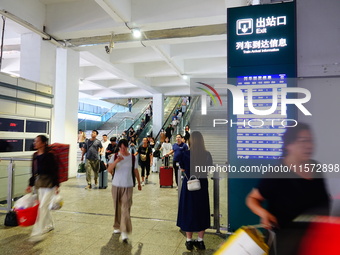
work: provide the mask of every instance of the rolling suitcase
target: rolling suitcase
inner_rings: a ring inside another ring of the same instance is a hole
[[[108,172],[109,171],[105,170],[99,173],[99,189],[106,189],[108,185]]]
[[[166,167],[162,166],[161,168],[160,166],[160,171],[159,175],[160,181],[160,187],[168,186],[172,186],[170,187],[173,188],[173,168],[171,167]]]

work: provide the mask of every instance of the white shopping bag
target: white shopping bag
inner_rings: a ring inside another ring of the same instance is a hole
[[[55,194],[57,195],[54,195],[49,206],[49,209],[52,210],[59,210],[63,205],[63,199],[60,194]]]
[[[38,202],[38,198],[37,194],[29,193],[18,199],[14,204],[14,208],[17,209],[24,209],[35,206]]]

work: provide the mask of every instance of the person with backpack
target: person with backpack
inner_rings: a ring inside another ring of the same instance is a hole
[[[43,240],[43,235],[48,232],[54,229],[53,219],[49,208],[48,208],[51,202],[54,195],[59,192],[58,165],[54,155],[50,150],[48,146],[48,138],[43,135],[38,135],[34,140],[34,149],[37,150],[33,155],[32,164],[32,175],[29,180],[29,184],[27,188],[26,187],[26,192],[29,193],[33,191],[33,187],[37,190],[39,202],[39,206],[37,218],[32,230],[32,232],[29,241],[32,242],[37,242]]]
[[[130,214],[130,210],[132,205],[132,200],[133,188],[135,185],[135,179],[137,179],[138,185],[138,190],[142,190],[138,169],[138,165],[134,155],[128,152],[128,141],[125,139],[121,139],[118,143],[119,153],[115,153],[111,158],[109,162],[108,171],[113,176],[112,181],[112,196],[114,205],[115,213],[115,218],[113,227],[114,229],[113,233],[117,234],[121,233],[121,237],[123,242],[128,242],[128,235],[132,230],[132,226]]]

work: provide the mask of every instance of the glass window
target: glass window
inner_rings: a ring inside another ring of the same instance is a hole
[[[25,151],[34,151],[34,149],[33,145],[34,139],[25,139]]]
[[[40,121],[26,120],[26,132],[37,133],[47,133],[47,122],[45,121]]]
[[[0,152],[12,152],[23,151],[23,139],[0,139]]]

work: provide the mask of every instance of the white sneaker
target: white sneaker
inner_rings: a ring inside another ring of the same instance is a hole
[[[148,178],[145,179],[145,184],[148,184]]]
[[[128,234],[125,232],[121,232],[121,237],[123,242],[127,242],[128,240]]]
[[[54,230],[54,227],[52,226],[48,226],[50,227],[46,227],[43,232],[44,234]]]
[[[145,186],[145,184],[143,180],[141,184],[143,186]]]
[[[116,234],[120,234],[121,233],[119,229],[114,229],[113,233]]]
[[[31,236],[28,240],[29,242],[34,243],[42,241],[44,239],[43,235],[34,235],[36,236]]]

